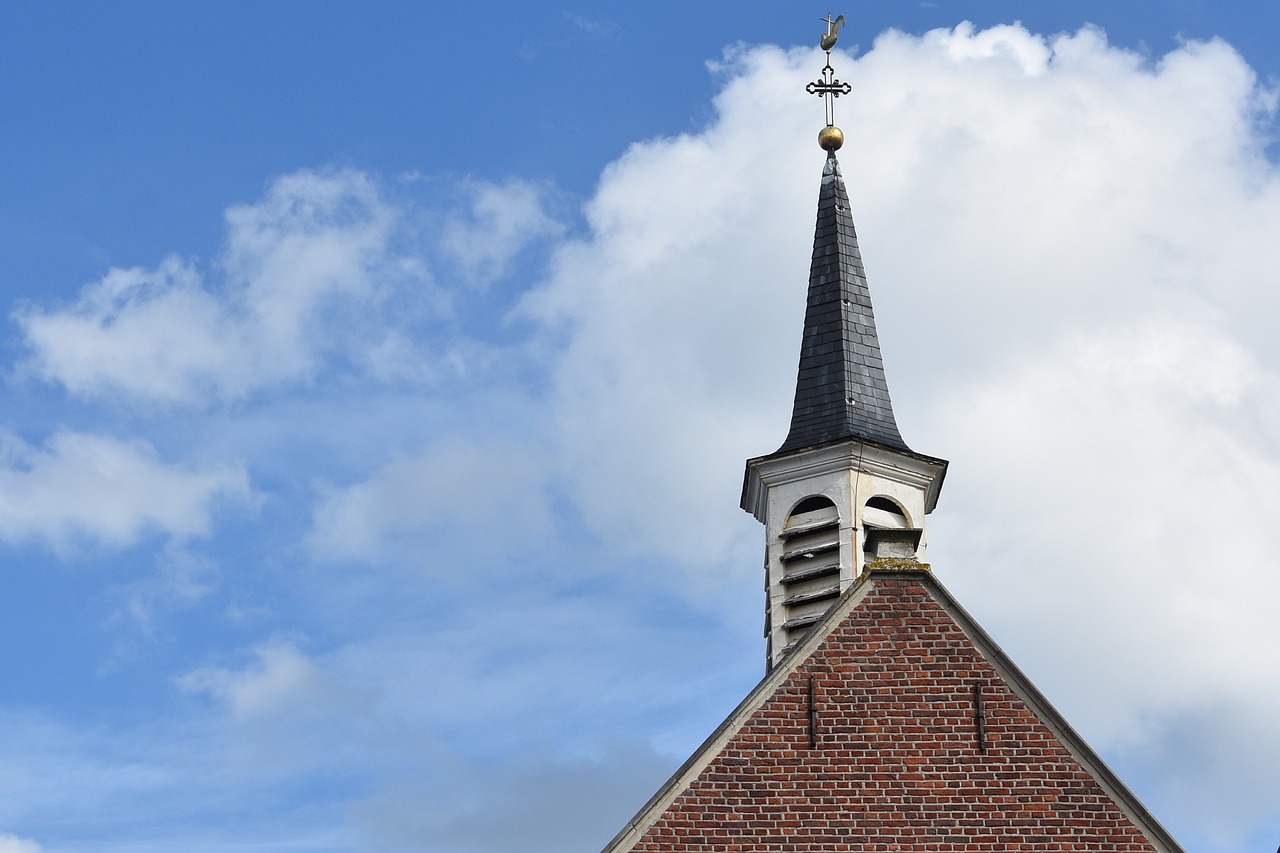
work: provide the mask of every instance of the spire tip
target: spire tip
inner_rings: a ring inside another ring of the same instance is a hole
[[[819,135],[819,144],[828,151],[836,150],[843,142],[843,133],[834,126],[834,99],[850,93],[852,89],[851,84],[836,79],[831,63],[831,49],[835,44],[839,28],[844,22],[843,14],[833,21],[829,14],[825,20],[828,28],[822,38],[820,45],[826,54],[826,63],[818,80],[808,83],[805,88],[808,93],[822,97],[825,104],[826,127]]]

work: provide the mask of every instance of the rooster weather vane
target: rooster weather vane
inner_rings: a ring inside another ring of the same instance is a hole
[[[831,62],[831,49],[835,46],[840,28],[845,22],[844,16],[840,15],[833,20],[829,13],[824,20],[827,28],[820,38],[820,46],[826,53],[826,63],[818,80],[808,83],[806,87],[807,92],[824,98],[826,125],[819,134],[819,145],[832,154],[843,145],[843,133],[834,123],[834,99],[851,92],[851,84],[836,79]]]

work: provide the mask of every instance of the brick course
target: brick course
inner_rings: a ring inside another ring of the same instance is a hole
[[[915,572],[877,580],[813,651],[753,712],[698,774],[630,846],[608,848],[651,853],[833,853],[840,851],[1160,851],[1155,845],[1000,674],[934,595],[934,584]]]

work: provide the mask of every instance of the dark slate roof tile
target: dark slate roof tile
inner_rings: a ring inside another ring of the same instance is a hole
[[[846,191],[834,153],[827,158],[820,191],[803,338],[791,428],[779,452],[845,439],[864,439],[909,452],[896,425],[883,368],[869,292]]]

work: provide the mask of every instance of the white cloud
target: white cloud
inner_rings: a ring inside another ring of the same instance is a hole
[[[478,286],[486,286],[509,273],[513,261],[520,252],[536,240],[558,236],[564,231],[564,226],[550,217],[545,210],[545,189],[523,181],[509,180],[502,184],[473,181],[464,185],[463,189],[469,198],[469,210],[464,214],[455,213],[441,228],[440,241],[448,256],[461,267],[468,279]]]
[[[443,196],[462,194],[466,203],[412,218],[366,174],[352,170],[326,172],[302,171],[276,178],[259,202],[232,207],[226,213],[227,242],[208,271],[172,256],[153,268],[113,269],[83,288],[74,303],[59,307],[27,305],[14,313],[30,353],[17,372],[62,385],[69,393],[89,398],[199,407],[240,399],[257,391],[317,382],[330,371],[345,372],[382,381],[421,381],[450,368],[447,355],[432,354],[431,341],[421,341],[421,323],[452,316],[457,310],[450,293],[436,286],[428,270],[431,265],[448,266],[480,289],[510,273],[514,259],[536,242],[560,235],[564,227],[546,214],[546,189],[514,179],[500,185],[472,179],[444,189]]]
[[[1019,642],[1043,660],[1053,682],[1072,689],[1081,727],[1113,739],[1142,738],[1142,724],[1132,711],[1149,703],[1170,712],[1235,697],[1256,708],[1280,703],[1280,670],[1269,665],[1274,653],[1266,603],[1280,594],[1280,581],[1262,568],[1280,548],[1280,532],[1268,521],[1280,512],[1280,466],[1276,452],[1280,436],[1280,380],[1261,369],[1239,346],[1198,324],[1151,323],[1145,327],[1105,328],[1083,338],[1072,338],[945,397],[945,430],[965,451],[965,463],[953,479],[939,550],[959,563],[955,570],[969,590],[982,596],[981,609],[1018,631]],[[1082,701],[1090,692],[1107,696],[1106,703]],[[1060,650],[1062,636],[1074,636],[1069,653]],[[1090,631],[1075,630],[1087,613]]]
[[[547,189],[516,179],[499,184],[470,180],[444,189],[443,196],[465,196],[462,205],[444,201],[445,211],[411,219],[367,174],[348,169],[335,172],[298,172],[277,178],[257,204],[233,206],[227,212],[227,242],[209,271],[173,255],[153,268],[113,269],[84,288],[72,304],[58,307],[26,305],[13,313],[30,353],[17,372],[58,384],[77,396],[155,405],[208,407],[269,389],[316,382],[336,370],[384,382],[420,382],[457,369],[461,357],[438,352],[421,337],[421,322],[454,315],[453,297],[430,278],[430,264],[449,265],[473,286],[482,288],[511,272],[513,261],[535,242],[558,236],[565,228],[547,213]],[[424,243],[440,256],[433,260]]]
[[[54,434],[43,447],[33,447],[9,432],[0,432],[0,539],[14,543],[36,539],[63,553],[85,541],[111,547],[125,547],[150,534],[161,533],[178,540],[206,536],[210,531],[213,509],[220,500],[247,505],[253,499],[245,469],[230,465],[198,467],[166,464],[149,444],[63,430]]]
[[[83,289],[75,303],[60,310],[29,306],[15,314],[33,354],[20,368],[84,397],[122,396],[139,401],[193,405],[238,398],[259,388],[312,380],[330,354],[340,353],[357,362],[386,342],[363,325],[361,318],[378,316],[380,304],[405,280],[420,282],[425,274],[419,262],[398,254],[391,245],[400,215],[365,175],[352,171],[321,173],[302,171],[277,179],[259,203],[227,210],[227,243],[217,267],[224,281],[212,287],[194,266],[171,257],[154,269],[115,269]]]
[[[338,693],[334,685],[293,642],[276,638],[253,649],[255,660],[243,669],[237,670],[214,666],[198,668],[180,677],[176,683],[181,689],[195,693],[205,693],[225,704],[234,718],[244,720],[290,714],[314,707],[317,702],[326,703]]]
[[[218,391],[218,377],[238,378],[248,371],[246,343],[213,296],[203,288],[201,277],[192,267],[171,256],[155,269],[112,269],[100,281],[85,288],[73,308],[63,311],[24,310],[17,317],[36,356],[24,366],[46,379],[61,382],[73,394],[104,395],[117,390],[144,398],[193,400],[201,394]]]
[[[13,834],[0,832],[0,853],[40,853],[44,848],[34,840],[23,838]]]
[[[954,461],[930,539],[934,568],[1051,689],[1052,695],[1112,750],[1173,749],[1160,737],[1212,705],[1233,710],[1217,742],[1242,755],[1252,743],[1280,764],[1280,747],[1266,729],[1280,695],[1280,628],[1263,610],[1279,591],[1267,568],[1280,546],[1272,519],[1280,508],[1280,350],[1275,333],[1280,181],[1262,154],[1276,98],[1225,43],[1190,43],[1155,62],[1110,46],[1096,29],[1042,39],[1015,25],[979,32],[966,26],[916,37],[889,32],[859,59],[838,58],[856,93],[836,109],[848,139],[841,156],[877,309],[890,380],[903,432],[913,447]],[[620,550],[653,555],[696,576],[744,577],[759,564],[758,530],[734,507],[744,458],[772,451],[784,437],[796,361],[821,156],[813,141],[821,113],[797,95],[822,62],[818,52],[760,48],[728,55],[714,123],[701,133],[635,145],[605,173],[587,212],[591,233],[558,251],[549,278],[520,308],[569,340],[554,377],[560,466],[587,521]],[[1220,765],[1182,769],[1196,788],[1235,792],[1231,809],[1203,798],[1178,827],[1204,835],[1266,814],[1265,779]],[[1171,764],[1145,783],[1170,803]]]

